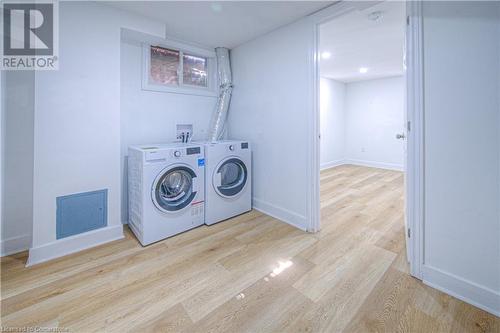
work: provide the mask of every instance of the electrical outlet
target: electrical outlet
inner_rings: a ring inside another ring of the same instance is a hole
[[[192,140],[193,132],[193,125],[191,124],[177,124],[176,127],[176,141],[181,142],[189,142]]]

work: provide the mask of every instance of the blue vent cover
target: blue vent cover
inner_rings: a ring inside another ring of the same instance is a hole
[[[102,190],[75,194],[56,198],[57,209],[56,222],[56,238],[59,239],[78,234],[107,226],[107,195],[108,189]]]

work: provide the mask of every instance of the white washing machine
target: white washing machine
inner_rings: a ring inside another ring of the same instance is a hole
[[[251,185],[251,148],[248,142],[244,141],[220,141],[212,143],[205,143],[206,170],[205,197],[205,224],[210,225],[224,220],[251,210],[252,206],[251,201],[252,186]]]
[[[130,146],[128,160],[129,226],[142,244],[147,245],[190,229],[204,224],[204,189],[205,169],[204,148],[202,144],[176,144],[144,145]]]

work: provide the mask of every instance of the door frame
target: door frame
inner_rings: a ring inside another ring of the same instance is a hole
[[[406,2],[407,17],[405,62],[406,66],[406,87],[407,91],[406,108],[408,123],[406,130],[407,144],[407,155],[405,180],[405,203],[407,224],[406,239],[410,255],[410,274],[422,280],[423,252],[424,205],[424,124],[423,71],[423,39],[422,0]],[[319,42],[320,26],[324,23],[352,11],[366,8],[382,1],[364,2],[354,2],[340,1],[321,11],[309,16],[312,21],[313,45],[310,57],[310,65],[312,69],[312,89],[313,111],[309,127],[309,153],[310,159],[309,174],[311,181],[308,199],[309,217],[309,225],[307,230],[311,232],[318,232],[320,228],[320,105],[320,70],[319,66],[320,58]]]

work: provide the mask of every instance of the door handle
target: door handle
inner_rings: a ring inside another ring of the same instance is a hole
[[[404,133],[397,133],[396,135],[396,139],[405,139],[406,137]]]

